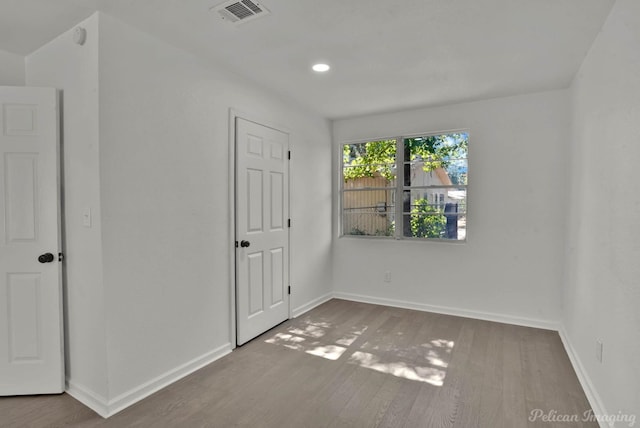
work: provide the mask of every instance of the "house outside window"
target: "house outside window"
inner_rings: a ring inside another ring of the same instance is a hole
[[[340,201],[341,207],[341,236],[382,237],[400,239],[419,239],[453,241],[465,241],[467,234],[468,132],[452,132],[446,133],[394,138],[342,144]]]

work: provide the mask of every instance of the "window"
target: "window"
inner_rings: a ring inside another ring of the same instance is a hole
[[[376,236],[403,239],[412,238],[463,241],[466,237],[468,166],[468,133],[461,132],[443,134],[408,137],[342,144],[341,190],[341,236]]]

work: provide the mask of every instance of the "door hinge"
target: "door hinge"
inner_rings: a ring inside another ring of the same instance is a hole
[[[235,241],[235,246],[237,249],[239,245],[238,241]]]
[[[288,295],[292,294],[291,293],[291,286],[288,286]]]
[[[289,149],[288,154],[288,159],[291,160],[291,152]]]
[[[58,255],[58,261],[60,262],[64,261],[64,254],[61,252],[59,252]]]
[[[291,219],[288,219],[287,223],[289,228],[291,228]]]

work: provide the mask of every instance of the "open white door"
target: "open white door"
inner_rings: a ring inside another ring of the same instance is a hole
[[[64,390],[62,331],[62,308],[59,254],[60,230],[58,165],[59,123],[57,96],[55,88],[0,87],[0,367],[0,395],[13,395],[59,393]]]
[[[237,314],[237,343],[240,345],[289,318],[289,234],[288,223],[289,201],[288,135],[280,131],[236,117],[236,292]]]

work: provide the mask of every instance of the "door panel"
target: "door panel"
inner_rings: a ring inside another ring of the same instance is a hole
[[[283,248],[270,249],[271,273],[272,296],[271,307],[283,302],[284,294],[284,278],[285,276],[283,271],[284,267],[284,262],[283,258],[284,250]]]
[[[288,135],[282,132],[241,118],[236,118],[236,238],[239,243],[236,254],[237,344],[242,344],[287,319],[289,315],[289,297],[288,293],[289,273],[289,236],[287,218],[289,210],[288,172],[288,159],[286,155],[289,146]]]
[[[6,153],[4,157],[5,165],[5,192],[6,238],[9,243],[36,241],[36,234],[37,214],[36,210],[37,188],[37,154],[25,153]]]
[[[60,393],[64,388],[62,341],[62,309],[60,267],[58,261],[59,243],[58,110],[56,90],[48,88],[0,87],[0,395]],[[52,253],[53,261],[40,264],[38,257],[45,253]]]
[[[271,231],[283,230],[285,221],[284,216],[284,175],[279,172],[271,172],[270,177],[271,181],[270,185],[271,197]]]
[[[8,274],[7,283],[8,318],[9,346],[9,359],[10,363],[29,361],[41,361],[42,335],[38,308],[40,305],[40,275],[27,273],[17,274]]]
[[[264,266],[263,253],[260,252],[247,255],[248,263],[248,267],[249,275],[248,280],[249,302],[250,311],[249,312],[249,316],[255,315],[263,311],[264,307],[263,306],[264,295],[263,291],[264,285]]]
[[[263,231],[263,172],[259,170],[247,169],[247,190],[246,195],[248,211],[247,213],[248,221],[247,233],[259,233]]]

